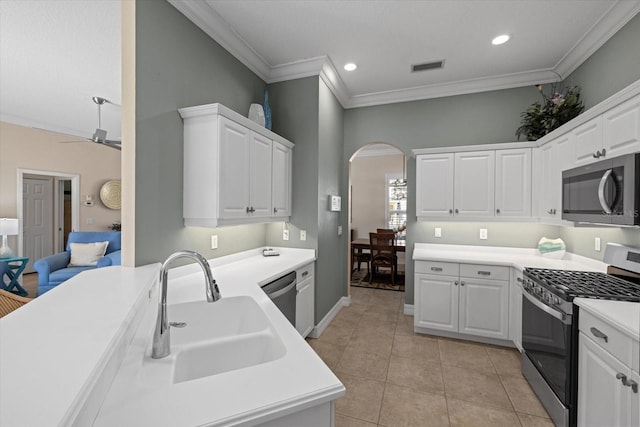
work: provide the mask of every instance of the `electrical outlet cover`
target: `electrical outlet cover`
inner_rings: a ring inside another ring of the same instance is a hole
[[[436,227],[434,231],[434,235],[437,239],[438,238],[442,237],[442,229],[440,227]]]
[[[288,241],[289,239],[289,230],[283,230],[283,240]]]
[[[483,240],[488,239],[488,230],[483,228],[481,229],[480,230],[480,234],[479,238]]]
[[[306,241],[306,236],[307,238],[306,231],[307,230],[300,230],[300,240],[302,241]]]

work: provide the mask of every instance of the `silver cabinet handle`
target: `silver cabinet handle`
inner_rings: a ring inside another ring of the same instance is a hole
[[[304,277],[308,275],[309,273],[308,271],[304,271],[302,274],[302,277]]]
[[[619,372],[619,373],[616,374],[616,379],[622,380],[621,381],[624,386],[632,387],[631,388],[634,393],[638,393],[638,383],[632,380],[629,380],[625,374]]]
[[[250,207],[247,206],[246,208],[246,212],[247,214],[251,212]]]
[[[496,213],[499,214],[500,214],[500,209],[496,209]]]
[[[255,212],[255,208],[252,206],[250,210],[251,213],[254,213]]]
[[[275,212],[273,213],[277,213],[278,212],[277,208],[274,207],[273,211]]]
[[[438,272],[442,272],[443,270],[443,268],[439,267],[431,267],[431,271]]]
[[[463,281],[461,281],[460,284],[460,286],[465,286],[465,282]]]
[[[522,283],[523,283],[523,279],[520,277],[518,277],[516,278],[517,282]]]
[[[456,215],[457,214],[459,213],[459,209],[456,208],[455,211]]]
[[[591,332],[595,337],[603,339],[607,344],[608,342],[608,336],[594,327],[591,327],[590,330]]]
[[[458,286],[459,282],[458,281],[454,281],[454,285],[457,286]]]
[[[478,271],[477,273],[478,275],[489,276],[491,275],[491,272],[487,271]]]
[[[449,209],[449,214],[453,214],[453,209]]]
[[[632,380],[628,380],[626,386],[627,386],[631,387],[632,391],[637,394],[638,392],[638,383]]]

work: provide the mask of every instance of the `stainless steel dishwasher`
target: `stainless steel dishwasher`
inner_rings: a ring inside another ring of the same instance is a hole
[[[297,291],[296,286],[296,272],[294,271],[262,286],[262,290],[266,293],[295,328],[296,300]]]

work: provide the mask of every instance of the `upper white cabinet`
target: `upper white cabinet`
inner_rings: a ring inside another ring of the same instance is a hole
[[[531,148],[525,147],[500,150],[462,151],[449,153],[417,154],[416,203],[417,217],[422,219],[437,218],[466,219],[509,218],[526,218],[531,216],[531,170],[532,159]]]
[[[573,167],[575,167],[592,163],[602,160],[640,151],[640,96],[636,96],[596,117],[571,131],[575,154]]]
[[[494,200],[495,192],[494,185],[495,163],[495,155],[493,151],[481,151],[477,152],[465,152],[455,153],[454,207],[454,215],[461,217],[488,217],[494,215]]]
[[[495,212],[496,216],[505,217],[531,217],[532,154],[531,149],[525,148],[519,149],[498,150],[495,152],[496,158],[495,191]]]
[[[537,188],[537,216],[541,218],[544,222],[561,222],[562,196],[561,192],[562,178],[562,171],[566,169],[571,168],[573,164],[571,138],[569,134],[565,134],[547,143],[534,151],[534,170],[533,175]]]
[[[184,169],[183,214],[186,225],[215,227],[216,226],[285,220],[291,215],[291,195],[292,143],[220,104],[211,104],[178,110],[184,120]]]

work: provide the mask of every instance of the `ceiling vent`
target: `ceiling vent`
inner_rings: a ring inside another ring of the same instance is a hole
[[[430,70],[443,68],[444,63],[444,59],[439,61],[435,61],[426,63],[419,64],[415,64],[411,66],[411,71],[413,72],[417,72]]]

